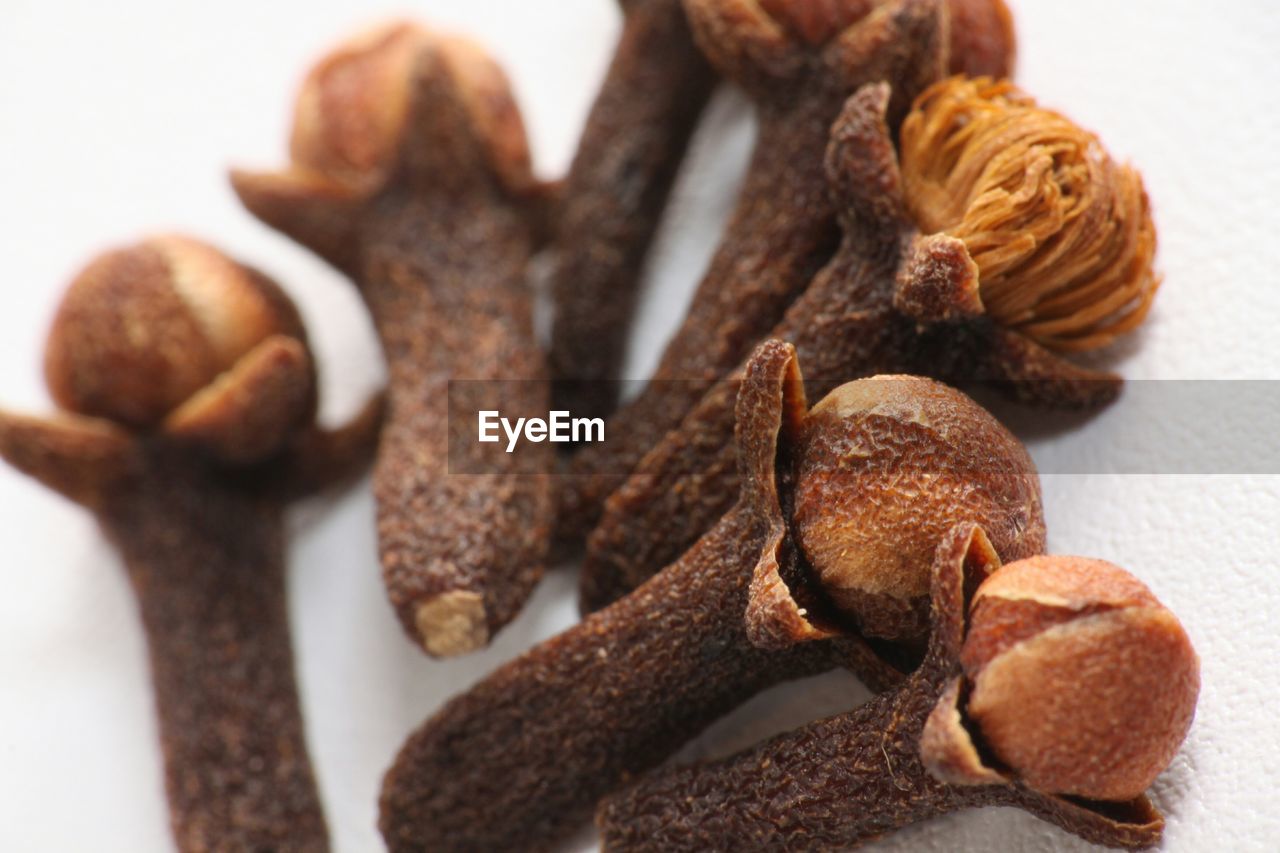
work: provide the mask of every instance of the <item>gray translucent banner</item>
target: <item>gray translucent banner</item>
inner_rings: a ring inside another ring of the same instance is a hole
[[[1013,402],[997,388],[979,385],[964,388],[1025,443],[1042,474],[1240,475],[1280,475],[1280,380],[1129,380],[1115,403],[1094,412],[1048,411]],[[562,460],[585,440],[598,441],[601,426],[566,411],[553,415],[549,403],[545,410],[518,412],[503,410],[504,401],[526,396],[510,393],[513,385],[524,380],[477,381],[457,380],[449,383],[449,469],[451,474],[486,474],[498,471],[545,472],[547,447],[553,446]],[[603,444],[618,434],[624,422],[644,415],[626,406],[603,424]],[[645,388],[645,382],[618,381],[623,400],[631,400]],[[809,383],[810,403],[818,402],[816,396],[836,382]],[[486,427],[490,440],[481,443],[481,433]],[[626,469],[606,472],[625,475]]]

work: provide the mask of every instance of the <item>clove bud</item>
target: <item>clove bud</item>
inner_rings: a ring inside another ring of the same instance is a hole
[[[918,98],[901,131],[901,168],[904,196],[912,216],[923,234],[943,234],[960,240],[977,268],[978,294],[985,314],[998,324],[1053,350],[1097,349],[1141,324],[1149,310],[1161,280],[1152,270],[1157,237],[1140,174],[1108,157],[1097,137],[1060,114],[1042,107],[1007,81],[956,78],[934,86]]]
[[[660,763],[705,726],[768,686],[837,667],[849,668],[874,689],[890,688],[919,661],[920,635],[899,644],[870,644],[855,628],[862,623],[902,637],[915,628],[915,580],[896,586],[893,577],[927,578],[937,526],[978,518],[991,526],[996,549],[1014,559],[1043,550],[1044,530],[1038,478],[1026,451],[992,417],[962,394],[927,380],[886,378],[862,381],[808,412],[793,348],[771,340],[761,345],[749,363],[736,408],[743,490],[740,503],[678,560],[635,592],[510,662],[449,703],[405,742],[383,785],[380,826],[391,850],[546,850],[585,818],[599,797]],[[861,597],[848,584],[853,575],[817,575],[791,541],[788,513],[793,501],[803,508],[811,539],[839,570],[842,549],[858,565],[857,549],[884,541],[903,551],[904,559],[884,563]],[[955,479],[936,478],[931,463],[939,459],[952,466]],[[854,612],[841,611],[828,593],[841,593]],[[829,591],[824,581],[838,576],[846,585]],[[879,446],[886,451],[861,454],[856,449]],[[904,561],[923,553],[923,567]]]
[[[1198,660],[1177,618],[1135,577],[1105,561],[1071,557],[1033,557],[1004,567],[983,582],[972,602],[969,627],[960,657],[969,691],[965,714],[979,739],[1009,774],[1035,790],[1096,800],[1125,801],[1139,796],[1170,763],[1190,726],[1199,689]]]
[[[901,170],[886,117],[890,94],[881,87],[866,86],[845,104],[827,149],[827,178],[839,201],[844,240],[838,252],[791,307],[773,334],[794,343],[809,370],[814,395],[850,378],[877,373],[908,373],[938,377],[952,383],[987,382],[1023,402],[1051,408],[1097,408],[1116,398],[1120,378],[1071,363],[1050,350],[1100,345],[1143,319],[1160,279],[1153,271],[1154,231],[1139,176],[1108,157],[1095,136],[1034,102],[1007,83],[954,77],[921,94],[903,123]],[[729,508],[736,484],[731,445],[733,388],[740,371],[723,379],[647,456],[606,504],[604,515],[589,540],[583,575],[583,604],[593,609],[623,594],[659,569]]]
[[[720,761],[660,771],[601,803],[597,816],[607,851],[737,851],[850,849],[905,826],[965,808],[995,806],[1020,807],[1086,840],[1113,847],[1146,848],[1159,842],[1164,819],[1141,792],[1168,763],[1187,731],[1198,690],[1197,661],[1182,628],[1139,582],[1108,563],[1067,557],[1034,557],[1003,568],[980,527],[960,523],[939,542],[932,575],[930,648],[924,662],[901,686],[852,711],[807,725]],[[965,636],[966,593],[979,589]],[[1067,792],[1107,796],[1108,802],[1060,795]]]
[[[499,410],[523,417],[547,412],[549,391],[541,352],[534,335],[527,265],[536,240],[534,217],[543,191],[532,176],[523,124],[504,74],[492,59],[472,43],[406,24],[390,24],[344,43],[312,68],[297,100],[289,169],[276,174],[233,173],[233,185],[247,207],[262,219],[300,241],[353,278],[371,315],[389,367],[388,418],[374,471],[380,554],[387,593],[406,633],[434,657],[459,655],[482,647],[516,615],[542,574],[550,535],[552,504],[549,445],[533,445],[520,454],[487,454],[464,434],[451,446],[451,427],[475,424],[478,411]],[[450,413],[450,381],[464,379],[467,392]]]
[[[64,411],[48,420],[0,412],[0,457],[92,512],[124,560],[147,635],[174,839],[182,851],[281,849],[327,851],[327,831],[307,752],[295,681],[285,602],[284,509],[288,502],[353,477],[371,460],[381,414],[377,400],[347,427],[330,433],[313,425],[316,402],[314,371],[298,313],[283,292],[264,276],[187,237],[161,237],[99,257],[71,284],[54,321],[45,358],[49,387]]]

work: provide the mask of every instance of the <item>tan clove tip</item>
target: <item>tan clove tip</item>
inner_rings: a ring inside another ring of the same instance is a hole
[[[1058,113],[1038,106],[1032,98],[1007,81],[956,77],[935,84],[918,97],[901,130],[901,169],[907,204],[923,233],[944,233],[962,240],[979,269],[981,300],[991,318],[1051,349],[1067,351],[1098,348],[1143,322],[1161,281],[1152,266],[1158,241],[1140,173],[1111,159],[1096,136]]]
[[[1199,691],[1199,661],[1181,624],[1135,577],[1110,563],[1071,557],[1036,557],[1007,565],[985,581],[975,596],[961,659],[971,690],[966,713],[984,743],[1015,778],[1044,793],[1074,795],[1097,800],[1124,801],[1140,796],[1170,763],[1190,728]]]
[[[489,636],[486,612],[482,595],[466,590],[453,590],[439,595],[419,605],[415,615],[415,623],[425,651],[434,657],[457,657],[483,648],[488,644]]]

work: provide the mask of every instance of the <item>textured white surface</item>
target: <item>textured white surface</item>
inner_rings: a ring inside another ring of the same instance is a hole
[[[53,4],[8,0],[0,16],[0,233],[4,235],[4,285],[0,303],[0,398],[6,406],[43,411],[48,405],[39,372],[44,332],[61,287],[93,252],[160,228],[199,234],[275,275],[302,305],[323,363],[327,417],[349,414],[382,375],[374,341],[352,289],[319,263],[241,212],[222,178],[227,164],[281,164],[292,88],[312,57],[353,26],[399,10],[354,1],[182,4],[133,0]],[[1030,91],[1099,132],[1112,149],[1141,165],[1156,208],[1166,283],[1147,328],[1109,357],[1131,378],[1280,378],[1279,212],[1280,172],[1272,163],[1280,122],[1280,6],[1265,0],[1210,4],[1182,0],[1021,0],[1015,4],[1021,48],[1019,79]],[[0,466],[0,510],[5,537],[0,610],[0,850],[146,851],[170,848],[142,638],[123,573],[86,515]],[[1280,540],[1280,477],[1143,475],[1049,475],[1044,482],[1053,550],[1108,558],[1139,573],[1182,618],[1202,655],[1204,687],[1193,735],[1154,793],[1168,814],[1167,850],[1273,850],[1280,835],[1280,728],[1277,724],[1280,584],[1273,551]],[[519,651],[573,621],[571,571],[552,572],[525,615],[484,654],[453,663],[430,663],[404,641],[385,604],[375,564],[368,485],[332,505],[309,505],[298,514],[291,556],[291,606],[309,734],[337,851],[378,850],[374,805],[381,773],[407,732],[443,701]],[[412,13],[479,36],[506,62],[522,99],[541,171],[551,176],[565,167],[617,28],[610,0],[421,0]],[[744,105],[731,95],[719,99],[656,263],[630,370],[640,377],[650,368],[713,244],[751,137]],[[862,699],[862,689],[844,675],[774,690],[715,727],[684,756],[720,753]],[[961,815],[903,832],[880,850],[1078,849],[1081,845],[1025,815],[993,811]],[[1041,460],[1061,460],[1113,440],[1141,444],[1185,425],[1134,416],[1122,403],[1072,434],[1041,431],[1032,446]],[[1194,435],[1191,445],[1231,440],[1208,432]]]

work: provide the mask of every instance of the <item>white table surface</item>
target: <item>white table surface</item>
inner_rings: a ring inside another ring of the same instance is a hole
[[[44,335],[60,290],[95,252],[156,230],[179,230],[202,236],[276,276],[301,304],[322,364],[326,418],[348,415],[383,375],[374,338],[351,286],[308,254],[260,225],[239,208],[223,176],[228,165],[281,165],[292,93],[308,62],[354,26],[407,10],[351,0],[204,3],[6,0],[0,11],[0,228],[4,240],[0,292],[0,400],[8,407],[44,411],[49,405],[39,372]],[[1141,335],[1109,356],[1128,377],[1148,379],[1280,379],[1280,170],[1274,164],[1280,117],[1280,5],[1263,0],[1201,3],[1188,0],[1018,0],[1019,80],[1032,93],[1099,132],[1111,149],[1141,165],[1156,209],[1166,283]],[[151,851],[171,848],[143,640],[124,573],[87,514],[0,465],[0,523],[6,537],[0,600],[0,851]],[[1183,620],[1202,657],[1203,689],[1193,734],[1153,793],[1168,815],[1166,850],[1275,850],[1280,833],[1280,740],[1279,615],[1280,478],[1260,475],[1172,476],[1154,459],[1144,473],[1045,475],[1051,550],[1109,558],[1139,574]],[[291,610],[309,738],[337,851],[378,851],[374,804],[382,773],[405,735],[443,701],[500,663],[574,621],[572,567],[552,571],[524,615],[487,652],[451,663],[430,662],[406,642],[385,603],[376,564],[368,482],[339,501],[309,504],[296,513],[290,558]],[[421,0],[407,12],[473,34],[499,54],[516,82],[542,173],[555,176],[566,166],[619,22],[609,0]],[[639,378],[651,367],[716,239],[752,136],[743,102],[730,94],[717,100],[653,266],[629,370]],[[849,676],[833,675],[771,691],[716,726],[681,756],[717,754],[853,703],[865,694]],[[995,810],[964,814],[899,833],[879,850],[1078,850],[1084,845],[1025,815]],[[1125,440],[1141,449],[1175,427],[1164,418],[1143,418],[1122,403],[1072,433],[1039,432],[1031,444],[1037,459],[1061,468],[1072,455]],[[1188,438],[1192,447],[1233,440],[1206,429]],[[569,849],[593,849],[586,831]]]

